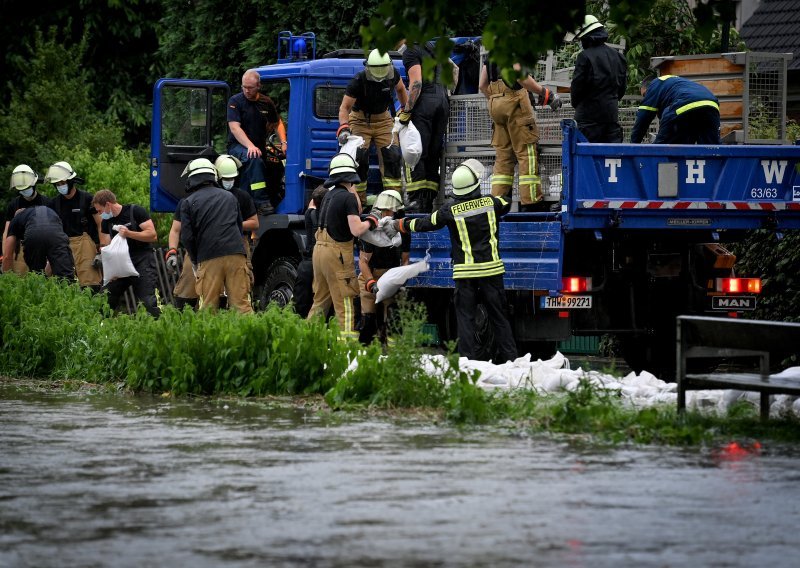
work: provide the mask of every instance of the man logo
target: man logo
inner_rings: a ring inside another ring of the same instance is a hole
[[[750,311],[755,309],[756,303],[756,298],[751,296],[721,297],[717,296],[712,298],[712,309],[731,311],[740,310]]]

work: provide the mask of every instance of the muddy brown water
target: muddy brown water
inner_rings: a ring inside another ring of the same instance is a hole
[[[345,417],[296,407],[236,400],[170,400],[114,394],[35,392],[24,386],[0,381],[0,566],[133,566],[317,566],[321,567],[426,566],[787,566],[796,563],[800,522],[800,451],[793,447],[764,445],[760,453],[730,455],[702,448],[607,447],[572,439],[495,428],[463,429],[412,420]]]

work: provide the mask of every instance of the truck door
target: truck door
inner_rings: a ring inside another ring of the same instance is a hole
[[[230,94],[230,88],[225,82],[178,79],[161,79],[154,85],[154,95],[151,137],[150,184],[150,209],[155,212],[174,212],[177,203],[185,194],[185,179],[181,175],[187,163],[194,159],[204,157],[213,160],[218,154],[225,153],[228,133],[226,115],[226,107]]]

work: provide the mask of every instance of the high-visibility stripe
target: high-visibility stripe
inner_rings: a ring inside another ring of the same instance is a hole
[[[786,202],[721,201],[659,201],[619,200],[584,200],[579,202],[579,207],[590,209],[662,209],[685,210],[752,210],[767,211],[796,210],[800,209],[800,203]]]
[[[490,239],[490,245],[491,249],[492,259],[496,260],[500,260],[498,249],[498,241],[497,237],[498,231],[496,214],[493,208],[487,215],[487,219],[489,223]]]
[[[340,331],[347,337],[355,335],[354,331],[355,325],[354,308],[353,299],[350,297],[343,297],[344,313],[344,323],[345,329]]]
[[[639,105],[638,110],[641,110],[653,112],[657,112],[658,109],[656,107],[644,106],[640,106]]]
[[[504,174],[493,174],[491,177],[491,185],[512,185],[513,181],[513,176]]]
[[[474,258],[472,254],[472,250],[466,223],[466,219],[463,217],[456,217],[455,221],[464,255],[464,264],[474,264]]]
[[[383,184],[385,189],[397,189],[401,187],[401,180],[398,178],[394,178],[384,177]]]
[[[699,101],[693,102],[678,108],[675,113],[679,115],[690,110],[701,107],[709,106],[715,108],[719,111],[719,106],[716,102],[709,100],[703,100]]]
[[[250,188],[253,191],[261,189],[264,189],[266,186],[266,182],[263,181],[259,182],[251,183]]]
[[[503,274],[505,270],[502,260],[495,260],[483,263],[463,264],[458,264],[453,267],[453,279],[466,278],[475,278]]]

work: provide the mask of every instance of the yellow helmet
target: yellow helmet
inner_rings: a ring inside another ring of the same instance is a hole
[[[454,195],[461,196],[467,195],[480,186],[481,179],[485,170],[484,166],[475,159],[468,159],[456,168],[452,175],[451,181]]]
[[[10,180],[10,189],[14,189],[21,191],[34,186],[38,180],[38,175],[26,164],[19,164],[13,171]]]
[[[328,177],[324,184],[327,188],[340,183],[360,183],[361,180],[357,172],[357,165],[353,157],[347,153],[337,153],[330,162]]]
[[[59,161],[50,166],[45,177],[45,182],[55,184],[73,179],[77,175],[69,163],[65,161]]]
[[[577,38],[582,38],[592,31],[599,28],[603,27],[603,25],[595,16],[587,14],[581,27],[576,31],[575,36]]]
[[[387,77],[390,73],[392,67],[390,58],[388,53],[382,53],[377,49],[373,49],[370,53],[365,63],[368,72],[373,78],[379,81]]]
[[[386,210],[397,211],[403,208],[403,203],[402,198],[399,192],[395,190],[385,190],[378,195],[374,203],[374,208],[381,210]]]
[[[220,179],[221,178],[235,178],[238,174],[238,170],[242,167],[242,162],[237,158],[231,155],[226,154],[222,154],[215,160],[214,165]]]

